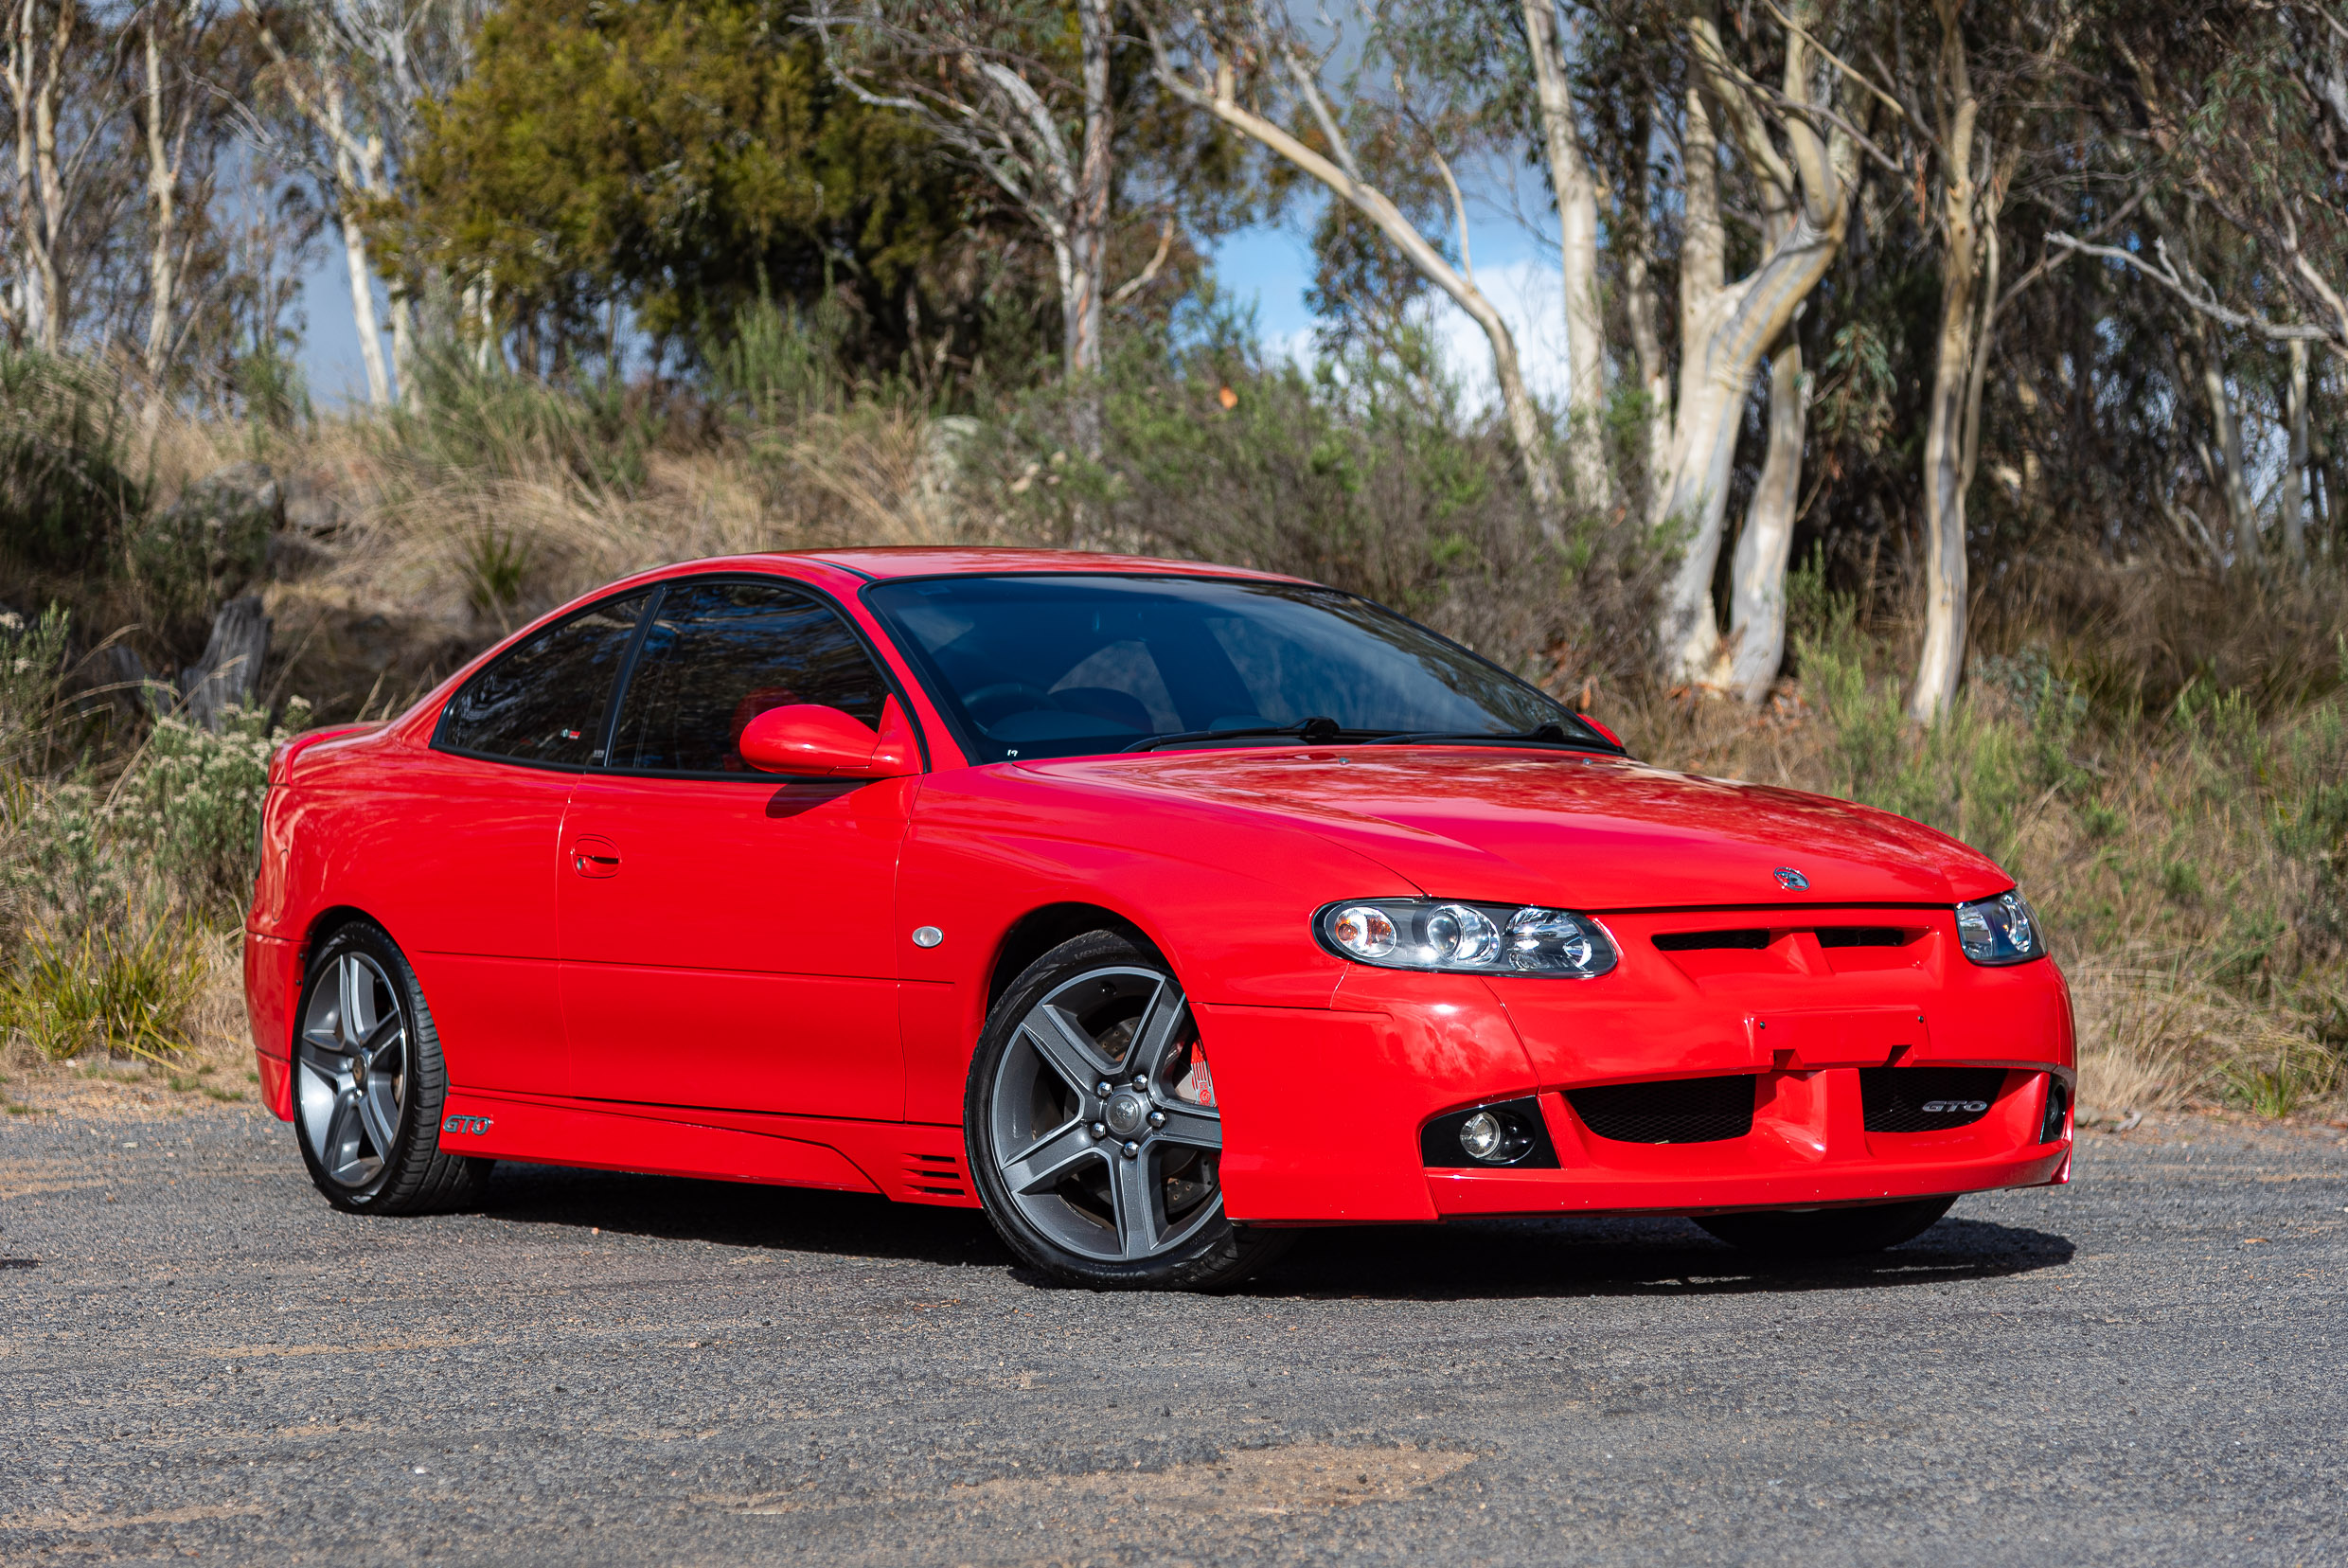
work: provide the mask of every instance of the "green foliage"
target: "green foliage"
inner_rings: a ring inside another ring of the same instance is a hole
[[[158,721],[143,754],[127,777],[108,825],[118,839],[134,847],[144,864],[163,877],[195,906],[233,913],[249,896],[258,863],[259,825],[270,757],[280,740],[308,724],[310,706],[297,698],[289,704],[282,726],[272,726],[266,710],[228,709],[217,735],[168,718]]]
[[[554,0],[500,9],[480,28],[471,76],[444,103],[424,105],[425,132],[406,171],[414,205],[375,215],[379,231],[409,271],[439,268],[459,278],[489,277],[509,320],[553,365],[606,348],[606,301],[623,298],[654,338],[690,346],[762,297],[811,303],[842,267],[874,309],[896,309],[915,273],[960,242],[982,198],[968,177],[942,167],[900,116],[859,103],[831,81],[816,42],[788,9],[756,0],[710,0],[616,6]]]
[[[198,482],[189,486],[174,504],[130,525],[121,556],[152,628],[181,642],[200,639],[219,603],[260,577],[266,565],[269,542],[277,521],[274,507],[258,504],[241,476],[222,482]]]
[[[2043,656],[1994,667],[1930,727],[1911,724],[1898,680],[1873,678],[1850,600],[1823,593],[1814,565],[1793,577],[1796,622],[1823,623],[1823,630],[1797,632],[1796,643],[1804,682],[1832,722],[1836,793],[1936,827],[2010,868],[2036,801],[2075,788],[2085,777],[2071,755],[2084,704],[2048,672]]]
[[[41,928],[25,936],[12,967],[0,976],[0,1027],[20,1031],[47,1060],[63,1060],[94,1048],[169,1064],[184,1050],[185,1019],[203,984],[205,961],[196,926],[185,918],[166,916],[143,922],[104,922],[88,925],[72,936]]]
[[[132,424],[121,389],[107,372],[94,365],[0,346],[0,557],[44,571],[81,572],[99,564],[117,533],[145,513],[149,485],[132,474]]]
[[[462,565],[469,586],[469,601],[476,612],[506,621],[509,612],[518,604],[534,556],[528,542],[510,531],[487,525],[471,535],[464,543]]]
[[[62,608],[53,605],[35,622],[28,623],[14,611],[0,610],[0,779],[10,778],[28,768],[43,765],[39,753],[46,749],[69,633],[69,617]]]
[[[462,346],[444,342],[418,354],[412,371],[417,396],[377,431],[380,446],[401,468],[429,479],[437,475],[507,477],[548,466],[563,467],[590,485],[630,492],[644,483],[647,456],[662,437],[663,417],[649,398],[633,396],[614,383],[600,380],[571,389],[513,372],[494,360],[485,368]]]
[[[2340,1085],[2343,1062],[2338,1052],[2288,1037],[2276,1045],[2272,1059],[2248,1058],[2230,1063],[2223,1075],[2228,1096],[2258,1115],[2278,1118],[2290,1115],[2305,1101],[2328,1095]]]

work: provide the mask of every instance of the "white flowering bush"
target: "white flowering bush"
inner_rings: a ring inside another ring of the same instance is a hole
[[[109,826],[117,839],[139,847],[151,864],[195,905],[222,912],[240,910],[256,872],[261,811],[271,755],[286,735],[307,726],[310,705],[297,698],[289,703],[283,723],[273,727],[266,709],[228,708],[216,734],[169,718],[159,721],[113,810]]]
[[[55,1060],[96,1050],[169,1064],[187,1047],[189,1016],[210,975],[206,925],[234,923],[253,882],[269,757],[283,734],[309,722],[309,705],[295,700],[276,727],[265,710],[229,710],[218,734],[165,718],[126,762],[67,726],[56,696],[66,646],[66,617],[55,610],[35,622],[0,611],[0,1030]]]

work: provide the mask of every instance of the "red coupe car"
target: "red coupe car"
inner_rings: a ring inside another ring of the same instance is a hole
[[[348,1211],[407,1213],[468,1203],[496,1158],[878,1193],[901,1202],[983,1208],[1013,1252],[1057,1277],[1094,1286],[1206,1287],[1245,1274],[1302,1226],[1607,1211],[1687,1215],[1730,1243],[1794,1255],[1877,1248],[1919,1234],[1965,1192],[2066,1181],[2074,1051],[2070,996],[2027,903],[1995,864],[1929,828],[1849,803],[1643,766],[1602,727],[1450,641],[1360,597],[1284,577],[1174,561],[1007,550],[863,549],[692,561],[618,581],[507,639],[398,719],[298,737],[274,758],[244,963],[250,1017],[265,1091],[327,1199]]]

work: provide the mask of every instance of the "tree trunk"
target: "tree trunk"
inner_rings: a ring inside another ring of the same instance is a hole
[[[1926,575],[1925,633],[1908,711],[1918,722],[1933,723],[1954,700],[1965,664],[1968,594],[1966,499],[1978,454],[1980,400],[1996,303],[1998,179],[1984,192],[1977,183],[1974,163],[1979,100],[1973,89],[1961,17],[1962,0],[1939,0],[1937,153],[1943,169],[1942,310],[1923,458]],[[1984,254],[1988,262],[1987,287],[1982,286]]]
[[[1697,685],[1716,679],[1719,640],[1710,586],[1722,540],[1729,473],[1739,411],[1762,355],[1783,333],[1839,250],[1847,225],[1852,150],[1838,140],[1829,150],[1796,117],[1785,122],[1795,151],[1793,169],[1755,171],[1777,182],[1792,221],[1754,271],[1733,286],[1719,287],[1725,251],[1718,199],[1716,140],[1706,98],[1744,90],[1710,65],[1713,94],[1691,87],[1683,152],[1686,184],[1682,239],[1681,365],[1665,486],[1662,486],[1656,524],[1676,533],[1681,555],[1663,589],[1656,635],[1667,676]],[[1797,37],[1789,47],[1785,75],[1789,87],[1805,86],[1808,51]],[[1719,59],[1717,39],[1700,18],[1690,27],[1702,61]]]
[[[32,96],[33,165],[37,182],[36,200],[39,233],[36,283],[43,307],[34,332],[36,346],[52,355],[61,349],[68,309],[58,257],[65,211],[57,153],[57,122],[62,94],[60,80],[76,9],[61,3],[42,81]],[[25,40],[29,42],[32,3],[27,0]]]
[[[1797,334],[1789,328],[1772,357],[1769,408],[1769,436],[1764,467],[1750,503],[1733,562],[1731,650],[1726,684],[1734,694],[1751,705],[1765,700],[1783,662],[1786,634],[1785,581],[1793,539],[1809,390]]]
[[[345,249],[352,298],[353,317],[367,383],[370,406],[380,409],[389,405],[390,392],[372,293],[372,272],[368,263],[366,241],[357,213],[358,200],[364,189],[372,185],[372,169],[354,167],[344,128],[342,93],[338,79],[329,74],[325,91],[329,137],[333,145],[337,215]]]
[[[396,284],[389,292],[389,309],[392,342],[392,369],[398,398],[402,406],[413,412],[420,407],[415,374],[416,347],[413,304],[404,287]]]
[[[2283,536],[2286,558],[2294,572],[2304,571],[2307,563],[2305,530],[2306,483],[2309,463],[2308,392],[2309,365],[2306,341],[2295,338],[2289,345],[2289,379],[2287,388],[2287,411],[2289,429],[2289,454],[2283,490]]]
[[[2232,567],[2238,572],[2254,578],[2262,568],[2261,543],[2254,508],[2243,466],[2243,447],[2239,416],[2214,335],[2202,327],[2201,371],[2221,468],[2220,482],[2232,537]]]
[[[1523,382],[1513,336],[1496,309],[1471,280],[1453,268],[1386,194],[1319,153],[1280,125],[1236,101],[1231,72],[1222,70],[1212,92],[1180,75],[1153,38],[1159,81],[1172,93],[1268,149],[1353,205],[1397,248],[1417,272],[1457,303],[1486,335],[1506,421],[1519,454],[1536,518],[1547,540],[1562,543],[1562,500],[1539,411]],[[1325,131],[1340,135],[1335,120],[1316,102]],[[1340,156],[1351,159],[1338,143]]]
[[[218,732],[226,708],[250,705],[258,691],[273,629],[259,594],[246,594],[227,601],[216,615],[205,651],[197,664],[183,671],[180,680],[187,722],[196,727]]]
[[[1651,273],[1653,235],[1646,218],[1646,193],[1642,158],[1641,176],[1617,211],[1615,239],[1621,248],[1625,298],[1643,405],[1639,454],[1645,503],[1650,514],[1659,504],[1670,442],[1670,404],[1667,362],[1657,324],[1658,303]],[[1645,146],[1652,139],[1652,103],[1641,116],[1639,145]]]
[[[178,171],[168,155],[164,125],[161,56],[154,10],[146,13],[142,33],[149,187],[154,208],[152,241],[150,258],[150,315],[143,358],[151,399],[158,407],[164,395],[163,383],[169,343],[175,282],[172,249],[175,234],[175,201]]]
[[[1571,372],[1567,460],[1578,501],[1602,509],[1611,498],[1604,448],[1604,419],[1607,396],[1604,328],[1598,291],[1598,220],[1596,182],[1586,158],[1566,78],[1556,0],[1523,0],[1522,12],[1534,66],[1548,164],[1558,207],[1563,304]]]

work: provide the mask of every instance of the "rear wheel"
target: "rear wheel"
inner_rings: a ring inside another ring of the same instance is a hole
[[[305,982],[294,1050],[294,1128],[312,1182],[335,1206],[353,1212],[418,1214],[468,1206],[494,1162],[441,1152],[438,1142],[447,1080],[436,1028],[414,972],[387,934],[370,921],[353,919],[318,943]]]
[[[1956,1201],[1952,1195],[1893,1203],[1806,1211],[1763,1211],[1695,1217],[1698,1224],[1717,1238],[1747,1252],[1788,1258],[1817,1258],[1876,1252],[1912,1238],[1936,1222]]]
[[[966,1098],[966,1132],[971,1167],[988,1217],[1014,1253],[1063,1281],[1098,1288],[1204,1289],[1236,1281],[1285,1250],[1289,1233],[1249,1231],[1224,1216],[1219,1176],[1222,1128],[1198,1032],[1179,982],[1165,962],[1116,934],[1094,932],[1055,948],[1023,972],[995,1007],[974,1058]]]

